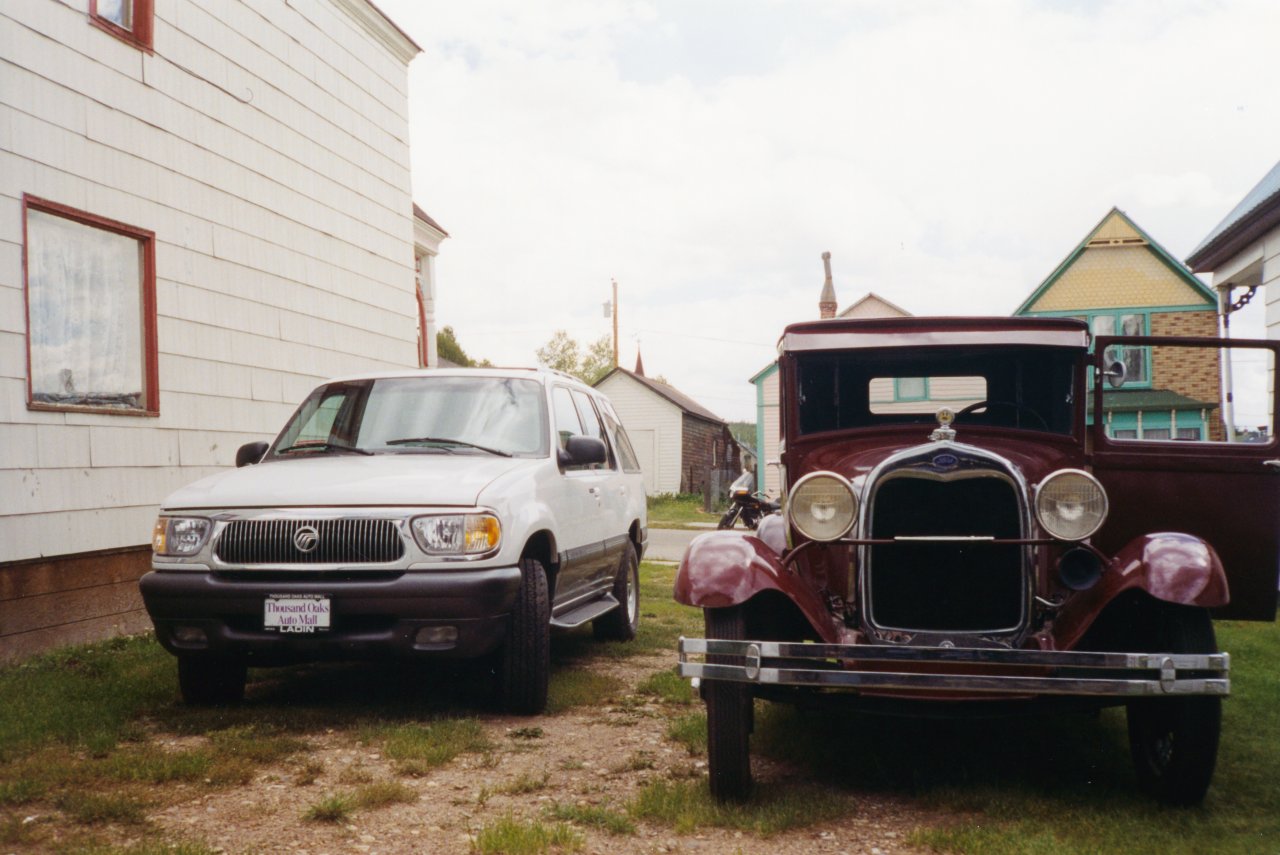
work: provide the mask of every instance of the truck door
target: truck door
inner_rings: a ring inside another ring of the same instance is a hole
[[[1108,520],[1092,541],[1104,552],[1112,555],[1133,538],[1146,533],[1174,531],[1196,535],[1212,545],[1222,560],[1229,582],[1230,604],[1214,612],[1217,618],[1274,620],[1280,571],[1280,453],[1276,433],[1276,355],[1280,344],[1257,340],[1232,340],[1229,345],[1217,338],[1105,337],[1096,338],[1092,398],[1093,471],[1107,491],[1110,507]],[[1104,373],[1118,362],[1125,367],[1123,384],[1115,388]],[[1231,396],[1223,395],[1229,375]]]

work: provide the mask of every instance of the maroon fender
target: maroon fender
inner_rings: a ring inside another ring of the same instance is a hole
[[[1218,555],[1211,545],[1198,537],[1178,532],[1165,532],[1145,535],[1133,539],[1113,557],[1098,583],[1064,607],[1056,623],[1055,633],[1060,649],[1066,649],[1075,644],[1097,617],[1104,607],[1124,592],[1135,589],[1144,591],[1156,599],[1177,604],[1213,608],[1227,604],[1230,598],[1226,575]]]
[[[674,585],[674,598],[680,603],[701,608],[723,608],[742,604],[764,591],[776,591],[794,603],[824,641],[835,644],[840,639],[822,599],[809,584],[783,564],[781,557],[756,536],[732,531],[716,531],[700,535],[692,541],[681,562]]]

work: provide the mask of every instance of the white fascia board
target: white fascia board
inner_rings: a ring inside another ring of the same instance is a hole
[[[359,25],[407,66],[422,50],[418,45],[401,30],[380,10],[367,0],[332,0],[334,6],[348,14]]]

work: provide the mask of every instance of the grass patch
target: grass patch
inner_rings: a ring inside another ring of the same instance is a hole
[[[648,513],[648,525],[653,528],[680,528],[692,523],[717,523],[722,511],[707,512],[703,510],[703,497],[699,494],[681,494],[663,493],[647,497]]]
[[[610,772],[616,774],[652,770],[657,767],[656,757],[652,751],[641,750],[633,753],[624,761],[610,768]]]
[[[352,798],[355,807],[362,809],[375,809],[397,804],[408,804],[417,801],[419,797],[418,792],[411,787],[399,781],[382,781],[362,786],[356,790]]]
[[[101,794],[92,792],[72,791],[59,795],[55,800],[56,807],[78,824],[93,825],[111,823],[138,825],[146,821],[146,805],[138,798],[126,792]]]
[[[525,821],[507,815],[483,827],[476,833],[472,845],[473,851],[487,855],[531,855],[553,851],[575,852],[583,849],[584,841],[582,835],[568,825],[561,823],[550,825],[534,821]]]
[[[636,828],[635,822],[623,813],[606,808],[591,806],[570,805],[557,803],[549,807],[546,812],[550,819],[596,829],[615,836],[627,836],[635,834]]]
[[[209,774],[214,764],[213,757],[205,750],[167,751],[154,746],[134,746],[115,752],[106,758],[101,765],[101,770],[106,776],[118,781],[157,784],[203,781]]]
[[[631,815],[672,827],[677,833],[686,834],[705,827],[728,828],[766,837],[796,828],[805,827],[846,814],[850,808],[850,798],[824,789],[788,783],[776,786],[758,785],[750,801],[742,804],[720,804],[713,799],[705,780],[668,782],[659,779],[644,786],[628,808]]]
[[[546,713],[555,714],[577,707],[607,703],[625,690],[625,686],[618,678],[591,670],[583,670],[571,668],[554,669],[550,677]]]
[[[639,684],[636,690],[639,694],[654,697],[665,703],[684,705],[690,705],[698,700],[696,693],[687,679],[681,677],[672,669],[666,669],[652,674]]]
[[[225,850],[214,848],[200,842],[181,842],[144,841],[126,845],[95,844],[62,851],[66,851],[73,855],[221,855]]]
[[[666,734],[668,738],[683,745],[691,756],[698,756],[705,755],[707,750],[707,719],[704,711],[697,711],[678,716],[670,722]]]
[[[513,739],[531,740],[543,738],[545,734],[542,727],[524,727],[511,730],[506,734],[508,738]]]
[[[351,794],[329,794],[311,806],[304,812],[303,817],[305,821],[338,824],[346,821],[357,806]]]
[[[443,719],[427,724],[406,724],[384,725],[365,731],[362,739],[366,742],[380,742],[385,756],[394,761],[397,771],[406,775],[422,775],[464,753],[480,753],[492,750],[493,746],[478,719],[471,718]]]

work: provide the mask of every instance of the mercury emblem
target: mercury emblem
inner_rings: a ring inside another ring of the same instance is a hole
[[[315,527],[308,525],[304,525],[295,532],[293,539],[294,546],[302,553],[309,553],[315,550],[319,543],[319,533]]]

